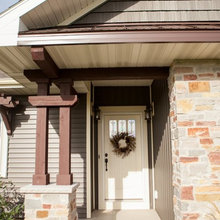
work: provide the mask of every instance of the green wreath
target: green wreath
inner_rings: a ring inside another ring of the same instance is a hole
[[[136,149],[136,138],[134,136],[130,135],[126,132],[120,132],[122,133],[118,133],[110,138],[110,141],[113,146],[113,151],[116,155],[121,156],[123,158],[127,156],[133,151]]]

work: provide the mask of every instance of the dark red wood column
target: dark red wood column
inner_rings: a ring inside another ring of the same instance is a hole
[[[36,158],[35,165],[35,173],[33,176],[33,185],[45,185],[49,184],[48,163],[48,107],[37,107],[37,118],[36,139],[36,155],[35,160]],[[43,82],[38,82],[38,96],[47,96],[49,93],[49,83],[50,82],[47,81]]]
[[[59,157],[59,173],[57,176],[57,185],[71,185],[73,181],[73,177],[71,173],[71,108],[70,106],[66,106],[64,107],[60,107],[60,126],[59,130],[60,134],[60,138]],[[60,93],[62,98],[65,99],[65,96],[69,96],[72,92],[72,84],[73,84],[72,80],[68,80],[65,82],[58,83],[60,84]]]

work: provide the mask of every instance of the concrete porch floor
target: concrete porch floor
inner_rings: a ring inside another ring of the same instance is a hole
[[[158,215],[155,210],[121,210],[107,211],[97,210],[92,213],[92,220],[160,220],[159,216]]]

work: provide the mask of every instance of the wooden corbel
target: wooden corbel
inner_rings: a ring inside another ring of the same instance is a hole
[[[8,96],[8,97],[3,94],[1,94],[0,99],[0,113],[2,117],[2,119],[5,125],[7,132],[8,135],[12,135],[11,116],[11,110],[16,107],[19,103],[19,101],[15,101],[11,96]]]

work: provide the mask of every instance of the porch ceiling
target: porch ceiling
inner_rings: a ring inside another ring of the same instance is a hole
[[[48,51],[56,63],[60,68],[81,68],[104,67],[130,67],[153,66],[170,66],[175,59],[220,59],[220,43],[150,43],[138,43],[134,44],[112,44],[90,45],[54,46],[50,46],[46,47]]]
[[[156,43],[152,44],[146,43],[137,43],[133,44],[115,44],[83,45],[48,46],[46,48],[49,53],[59,68],[63,69],[68,68],[83,68],[118,67],[165,66],[170,66],[174,60],[179,59],[220,59],[220,43]],[[36,94],[36,85],[24,77],[23,72],[24,69],[38,69],[38,67],[32,60],[30,51],[30,47],[0,47],[0,70],[6,73],[20,83],[25,88],[7,89],[1,89],[0,92],[4,92],[10,94]],[[83,82],[76,82],[75,87],[78,92],[85,92],[85,86]],[[54,93],[58,92],[57,88],[54,85],[51,90]],[[98,85],[107,85],[106,82],[99,82]],[[108,86],[112,84],[108,82]]]

